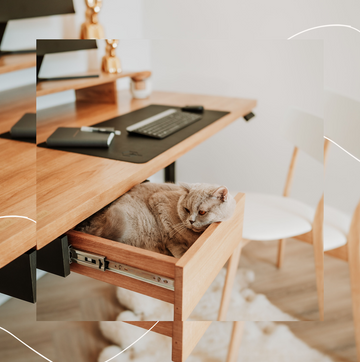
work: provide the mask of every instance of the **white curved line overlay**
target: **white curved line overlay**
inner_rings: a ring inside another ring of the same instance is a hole
[[[35,223],[36,223],[36,221],[30,218],[25,216],[12,215],[8,215],[6,216],[0,216],[0,218],[21,218],[29,220]]]
[[[353,155],[345,149],[331,139],[325,136],[323,137],[328,140],[334,144],[346,153],[352,157],[359,162],[360,162],[360,159],[359,159]]]
[[[124,352],[131,347],[141,339],[153,329],[159,322],[158,320],[153,326],[142,335],[135,341],[123,350],[114,356],[104,362],[108,362],[110,361]]]
[[[123,350],[114,356],[104,362],[108,362],[112,360],[124,352],[131,347],[141,339],[153,329],[159,322],[158,320],[153,326],[142,335],[135,341]],[[4,328],[0,327],[0,329],[7,333],[16,339],[31,350],[46,360],[50,362],[54,362],[52,361],[38,352],[34,349],[21,340],[13,334]]]
[[[360,33],[360,30],[356,28],[349,25],[343,24],[329,24],[325,25],[322,25],[310,28],[302,31],[293,35],[286,40],[289,40],[299,35],[309,31],[321,28],[332,27],[342,27],[349,28],[356,31]]]
[[[5,329],[1,327],[0,328],[0,329],[4,331],[16,339],[31,350],[46,360],[50,362],[54,362],[52,361],[46,357],[42,355],[34,349],[25,343],[13,334]]]

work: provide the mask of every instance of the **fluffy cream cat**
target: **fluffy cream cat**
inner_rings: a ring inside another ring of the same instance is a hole
[[[159,184],[147,182],[136,186],[109,205],[77,226],[76,230],[95,235],[145,249],[180,258],[210,224],[230,219],[235,209],[236,203],[226,187],[207,184]]]

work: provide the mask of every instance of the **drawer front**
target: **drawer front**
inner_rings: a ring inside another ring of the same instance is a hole
[[[194,244],[183,256],[177,263],[175,269],[175,303],[174,316],[175,320],[186,320],[201,298],[232,254],[236,248],[242,241],[243,218],[244,214],[245,198],[245,194],[239,193],[235,196],[236,204],[236,208],[232,218],[228,221],[210,225],[208,229],[204,232]]]
[[[174,303],[174,295],[173,288],[169,287],[173,282],[175,274],[175,264],[177,260],[175,258],[117,242],[77,231],[72,230],[67,233],[71,250],[78,252],[82,252],[89,263],[73,260],[71,267],[71,271],[102,281],[153,297],[170,303]],[[107,267],[103,271],[94,261],[97,256],[103,257],[104,262]]]

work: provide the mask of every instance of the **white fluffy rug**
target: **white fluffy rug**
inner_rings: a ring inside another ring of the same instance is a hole
[[[235,280],[229,310],[227,316],[227,320],[232,321],[236,320],[249,321],[295,321],[298,320],[283,312],[272,304],[269,301],[264,295],[256,293],[248,288],[255,278],[253,271],[244,269],[238,269]],[[129,310],[134,312],[141,320],[156,321],[156,320],[169,321],[173,320],[173,305],[124,289],[118,287],[117,296],[120,304]],[[223,268],[202,298],[188,320],[205,320],[216,321],[221,299],[222,290],[225,278],[226,270]],[[120,315],[118,320],[123,320]]]
[[[329,362],[333,360],[311,348],[293,335],[288,326],[275,324],[271,322],[246,322],[238,361],[245,362],[283,362],[304,362]],[[119,315],[116,322],[100,322],[100,328],[104,336],[114,344],[104,349],[98,358],[98,362],[104,362],[120,352],[136,340],[144,333],[142,329],[119,321],[127,321],[146,320],[150,321],[163,320],[173,320],[173,306],[169,304],[118,287],[117,295],[121,305],[128,309]],[[254,273],[248,270],[238,269],[230,307],[227,319],[232,320],[275,321],[296,321],[296,319],[286,314],[270,303],[264,295],[254,293],[248,286],[254,281]],[[232,326],[232,322],[213,322],[186,362],[225,362],[228,346],[230,339]],[[171,362],[171,338],[150,332],[131,348],[111,361],[116,362]],[[190,320],[216,320],[226,270],[222,270],[203,297],[191,315]]]
[[[242,341],[239,351],[238,362],[245,362],[332,362],[330,358],[311,348],[293,335],[287,326],[274,324],[270,322],[246,322]],[[213,322],[186,362],[225,362],[232,329],[232,322]],[[171,362],[171,339],[151,331],[131,348],[112,360],[114,362]],[[104,362],[120,352],[143,334],[143,329],[121,322],[100,322],[103,334],[115,344],[105,348],[98,358],[98,362]]]

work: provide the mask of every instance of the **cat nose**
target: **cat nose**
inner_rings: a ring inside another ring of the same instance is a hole
[[[190,222],[192,225],[195,221],[194,220],[190,220]]]

